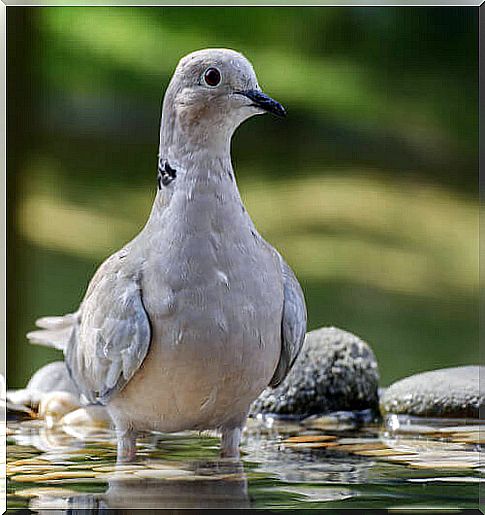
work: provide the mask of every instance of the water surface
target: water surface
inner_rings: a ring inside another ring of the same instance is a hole
[[[9,509],[137,508],[255,508],[278,509],[325,508],[476,508],[478,504],[478,482],[484,471],[478,456],[483,442],[478,424],[458,425],[457,421],[416,420],[394,416],[379,424],[373,424],[357,429],[327,416],[304,423],[268,419],[250,420],[244,438],[241,462],[218,459],[219,440],[215,436],[190,433],[144,435],[139,442],[139,462],[116,467],[115,435],[110,431],[70,427],[47,429],[42,421],[9,422],[7,430],[7,500]]]

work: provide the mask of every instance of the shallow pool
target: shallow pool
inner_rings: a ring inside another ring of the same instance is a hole
[[[148,508],[265,508],[269,509],[334,508],[477,508],[479,482],[485,470],[479,456],[483,441],[482,425],[453,421],[417,420],[394,416],[381,423],[356,428],[327,416],[304,423],[269,419],[250,420],[245,434],[241,462],[218,459],[219,440],[214,436],[189,433],[147,435],[139,441],[139,459],[136,463],[116,467],[114,433],[79,427],[49,429],[39,420],[7,423],[7,503],[9,509],[29,508],[35,510],[45,509]]]

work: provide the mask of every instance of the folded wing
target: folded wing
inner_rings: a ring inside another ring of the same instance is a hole
[[[307,315],[303,292],[299,283],[291,269],[280,255],[281,268],[284,282],[284,301],[281,331],[282,342],[280,358],[277,367],[269,385],[276,388],[285,378],[292,367],[302,347],[306,332]]]
[[[143,304],[141,289],[137,278],[116,269],[102,275],[96,285],[91,287],[82,305],[82,313],[79,325],[75,327],[66,351],[66,362],[74,381],[89,401],[106,404],[110,398],[124,387],[140,367],[148,352],[151,336],[150,323]]]
[[[137,272],[133,273],[123,260],[127,256],[126,252],[120,252],[110,257],[98,270],[91,282],[79,311],[73,314],[57,317],[44,317],[35,322],[40,329],[27,334],[30,342],[54,347],[64,351],[66,364],[73,380],[81,393],[88,402],[106,404],[110,398],[124,387],[140,367],[148,352],[151,338],[151,329],[149,319],[144,307],[141,288]]]

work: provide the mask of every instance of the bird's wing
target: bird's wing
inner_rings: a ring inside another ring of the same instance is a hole
[[[122,261],[126,254],[117,253],[106,261],[94,276],[82,304],[79,323],[74,327],[66,351],[66,363],[74,381],[89,402],[106,404],[113,394],[117,393],[126,385],[142,364],[148,352],[151,338],[151,329],[149,319],[144,307],[138,272],[132,272],[134,267],[125,265]]]
[[[284,301],[281,334],[282,341],[280,358],[277,367],[269,385],[276,388],[285,378],[292,367],[302,347],[305,336],[307,318],[306,307],[303,292],[299,283],[291,269],[281,256],[279,256],[280,260],[284,286]]]

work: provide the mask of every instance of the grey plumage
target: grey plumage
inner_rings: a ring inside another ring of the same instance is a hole
[[[235,180],[230,157],[230,141],[235,130],[246,118],[268,111],[283,115],[283,107],[262,93],[250,63],[235,51],[217,49],[194,52],[180,61],[165,95],[160,133],[160,161],[158,190],[148,222],[136,238],[104,262],[93,277],[79,310],[70,315],[40,319],[37,324],[42,329],[28,334],[33,343],[50,343],[65,350],[67,365],[76,384],[89,401],[106,404],[118,430],[118,455],[121,460],[134,459],[136,432],[142,430],[177,431],[187,429],[221,429],[223,455],[237,456],[241,432],[251,403],[267,385],[277,386],[288,373],[302,345],[306,328],[306,310],[302,291],[292,271],[277,252],[260,236],[243,206]],[[204,82],[206,71],[216,68],[221,82],[215,85],[213,72],[210,85]]]
[[[41,329],[35,331],[29,332],[27,336],[31,343],[53,347],[64,351],[71,335],[72,329],[75,324],[75,320],[76,314],[67,314],[63,316],[59,316],[43,317],[37,320],[36,325]]]
[[[77,325],[73,328],[66,351],[66,362],[75,383],[79,385],[82,393],[90,402],[107,404],[112,396],[122,389],[141,365],[147,354],[150,345],[151,331],[148,316],[143,305],[141,287],[136,270],[131,270],[122,262],[126,252],[121,251],[112,256],[100,269],[96,275],[82,305],[82,315]]]
[[[278,387],[285,378],[292,367],[300,351],[304,341],[306,330],[307,315],[303,292],[299,283],[290,267],[287,264],[280,255],[281,268],[284,284],[284,301],[282,323],[282,337],[281,353],[277,367],[269,385],[273,387]]]

